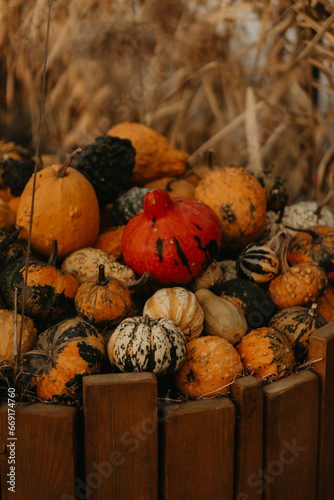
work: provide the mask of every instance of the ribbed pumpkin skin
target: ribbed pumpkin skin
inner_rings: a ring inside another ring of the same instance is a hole
[[[260,245],[255,243],[251,243],[241,252],[237,260],[236,267],[237,275],[239,278],[246,279],[253,281],[258,284],[268,283],[279,274],[279,260],[274,251],[269,245]]]
[[[34,250],[43,256],[47,256],[51,253],[52,240],[56,239],[58,243],[58,258],[63,258],[75,251],[86,246],[92,246],[95,242],[98,234],[100,221],[100,214],[98,202],[94,189],[85,176],[73,168],[68,167],[64,177],[57,177],[56,173],[59,169],[60,165],[52,165],[41,170],[37,173],[31,244]],[[31,177],[22,193],[17,212],[17,224],[22,226],[21,238],[27,241],[31,216],[31,203],[33,188],[33,177]]]
[[[319,237],[318,239],[305,232],[298,232],[290,241],[287,254],[287,258],[290,265],[294,265],[303,262],[314,262],[325,269],[328,272],[334,272],[334,228],[327,226],[313,226],[307,229],[315,232]]]
[[[108,342],[107,349],[108,356],[111,364],[117,366],[122,372],[152,372],[158,375],[167,375],[171,374],[181,366],[184,361],[187,349],[186,339],[180,328],[173,322],[166,318],[154,319],[147,317],[136,316],[138,317],[127,318],[120,323],[111,336]]]
[[[109,278],[104,285],[95,280],[84,283],[80,286],[75,297],[75,305],[77,314],[85,320],[99,329],[112,326],[121,322],[128,314],[132,305],[131,293],[127,286],[115,278]]]
[[[269,286],[268,293],[269,296],[279,310],[287,307],[300,306],[304,306],[312,303],[328,289],[328,276],[325,270],[312,262],[302,262],[293,266],[288,271],[281,274],[271,281]]]
[[[52,321],[58,321],[74,314],[75,310],[74,298],[79,286],[77,280],[68,274],[64,273],[55,267],[35,259],[31,259],[28,268],[27,289],[25,309],[25,314],[32,317]],[[2,293],[8,305],[14,310],[15,294],[15,287],[17,287],[18,293],[18,309],[21,310],[22,306],[24,281],[25,279],[26,257],[21,257],[7,266],[0,276],[0,285]]]
[[[163,317],[167,318],[175,322],[185,335],[187,342],[193,338],[199,337],[203,329],[204,313],[194,294],[182,287],[173,287],[171,288],[164,288],[157,291],[145,302],[143,310],[143,316],[148,315],[152,318],[157,319]]]
[[[52,326],[40,334],[35,348],[36,354],[29,355],[29,365],[35,375],[32,379],[32,384],[37,383],[36,388],[38,397],[42,400],[65,403],[80,400],[82,395],[82,376],[99,373],[106,356],[106,349],[103,337],[93,326],[77,318],[71,318],[63,321]]]
[[[286,336],[272,327],[264,327],[253,330],[243,337],[241,341],[236,347],[246,371],[258,378],[265,378],[273,376],[279,379],[287,375],[291,374],[295,365],[295,359],[290,342]]]
[[[317,307],[313,305],[310,309],[305,307],[297,306],[283,309],[274,315],[269,324],[270,327],[274,327],[279,331],[287,336],[290,341],[297,362],[302,363],[306,360],[309,346],[309,341],[312,334],[327,323],[326,319],[316,312]]]
[[[152,280],[165,284],[183,285],[188,283],[201,274],[218,254],[221,244],[222,237],[218,218],[207,205],[191,198],[176,198],[172,200],[166,191],[159,189],[146,193],[143,203],[144,210],[131,219],[126,225],[122,239],[122,251],[125,262],[138,274],[149,273]]]
[[[195,197],[200,200],[206,203],[212,208],[219,218],[223,236],[223,248],[232,249],[241,249],[248,244],[257,240],[264,231],[266,223],[266,208],[267,204],[266,193],[264,189],[256,178],[244,168],[226,167],[221,167],[212,171],[200,181],[195,190]]]
[[[190,399],[207,398],[213,398],[228,392],[231,384],[236,377],[242,374],[243,370],[243,366],[238,353],[234,347],[226,340],[222,338],[213,336],[203,336],[190,341],[187,346],[187,353],[185,361],[181,368],[174,374],[174,381],[176,386],[180,393]]]

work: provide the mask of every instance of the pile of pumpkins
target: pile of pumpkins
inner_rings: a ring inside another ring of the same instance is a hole
[[[104,371],[151,371],[160,379],[169,377],[180,395],[188,399],[208,398],[227,393],[235,378],[251,374],[264,381],[278,379],[290,374],[307,360],[310,335],[334,318],[334,292],[330,284],[334,276],[334,216],[325,206],[319,211],[313,202],[301,202],[289,205],[282,181],[267,174],[256,176],[244,168],[203,166],[191,170],[187,165],[188,154],[170,147],[166,139],[144,125],[124,123],[112,128],[109,135],[130,140],[137,153],[130,185],[121,191],[112,205],[102,208],[91,182],[71,164],[76,151],[64,163],[45,166],[30,178],[20,195],[14,210],[4,198],[0,207],[0,331],[0,358],[11,364],[18,360],[30,374],[30,382],[40,400],[64,403],[80,401],[83,376]],[[14,360],[14,330],[22,337]]]

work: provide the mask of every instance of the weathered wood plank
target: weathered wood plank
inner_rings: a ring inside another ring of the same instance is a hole
[[[15,410],[15,440],[11,440],[8,428],[8,407],[4,403],[0,408],[0,446],[2,450],[7,449],[0,456],[2,495],[3,500],[15,498],[15,500],[34,500],[39,499],[62,500],[75,500],[75,481],[78,476],[76,451],[76,428],[77,412],[75,408],[59,405],[34,403],[30,405],[18,404]],[[13,478],[15,493],[7,489],[12,485],[8,482],[11,465],[15,467]],[[11,464],[11,458],[16,462]]]
[[[160,500],[233,500],[234,448],[235,408],[231,400],[225,397],[210,400],[200,400],[166,407],[161,420],[161,438],[159,443],[160,461]]]
[[[262,491],[255,487],[253,483],[254,479],[262,469],[263,463],[263,394],[262,383],[254,377],[249,376],[236,379],[234,383],[231,387],[231,393],[236,409],[235,457],[235,466],[234,485],[235,483],[234,497],[238,500],[257,500],[262,499]]]
[[[157,386],[155,375],[148,373],[127,373],[119,374],[98,375],[85,377],[83,382],[84,396],[85,444],[86,481],[87,497],[91,500],[113,498],[119,500],[157,500],[158,492],[158,411]]]
[[[305,370],[268,385],[264,386],[264,464],[262,476],[258,475],[258,489],[264,489],[264,500],[280,500],[290,498],[296,500],[316,500],[316,494],[318,421],[319,390],[319,378],[309,370]]]
[[[334,321],[323,327],[313,334],[310,341],[309,356],[309,361],[320,360],[312,363],[312,369],[318,376],[320,380],[319,428],[318,469],[317,500],[332,500],[334,495]]]

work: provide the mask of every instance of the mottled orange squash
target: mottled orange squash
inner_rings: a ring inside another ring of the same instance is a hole
[[[114,126],[108,131],[108,135],[130,140],[136,151],[135,166],[130,181],[133,185],[142,186],[152,180],[167,176],[174,177],[185,173],[189,155],[185,152],[171,147],[167,139],[156,131],[144,124],[132,122],[123,122]]]
[[[179,392],[186,397],[190,399],[207,398],[212,398],[227,393],[236,377],[240,376],[243,371],[243,366],[239,355],[235,348],[226,340],[222,338],[214,336],[203,336],[191,340],[187,345],[187,351],[186,358],[181,368],[175,373],[174,378],[175,384]]]
[[[82,400],[82,376],[99,373],[106,358],[106,348],[103,336],[91,325],[79,318],[71,318],[55,324],[40,334],[34,350],[27,353],[28,363],[33,374],[31,384],[36,385],[37,395],[43,401],[70,403]]]
[[[121,226],[113,227],[104,232],[99,234],[96,242],[93,247],[105,251],[108,255],[112,255],[116,259],[120,259],[122,255],[121,245],[121,241],[125,226],[126,225]]]
[[[104,265],[99,265],[99,276],[98,281],[94,280],[81,284],[75,297],[75,306],[78,315],[91,324],[98,328],[110,327],[118,324],[128,315],[132,308],[132,301],[130,289],[126,285],[116,278],[111,277],[107,279],[104,272]]]
[[[207,204],[212,208],[219,218],[223,235],[224,235],[222,248],[239,250],[245,247],[246,245],[259,239],[265,229],[266,221],[266,194],[264,189],[256,178],[244,168],[226,167],[215,168],[206,176],[200,181],[195,190],[195,197],[199,200]]]
[[[288,338],[274,327],[262,327],[253,330],[243,337],[241,341],[236,348],[240,356],[246,371],[258,378],[266,378],[271,377],[279,379],[287,375],[291,374],[296,363],[291,344]]]

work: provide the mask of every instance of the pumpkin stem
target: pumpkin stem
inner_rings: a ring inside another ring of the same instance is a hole
[[[99,274],[98,285],[104,286],[105,285],[109,282],[108,281],[106,278],[105,273],[105,266],[102,264],[100,264],[99,267]]]
[[[280,266],[280,271],[282,275],[289,271],[290,267],[288,264],[287,257],[287,252],[289,244],[291,239],[286,233],[282,232],[279,236],[280,243],[279,248],[278,255]]]
[[[47,264],[48,265],[52,267],[56,267],[57,255],[58,251],[58,247],[57,240],[53,238],[52,243],[51,253],[48,261]]]
[[[309,229],[304,229],[294,228],[290,226],[286,225],[285,227],[291,230],[299,232],[303,232],[309,234],[313,239],[319,243],[321,243],[323,242],[323,238],[317,233],[313,230]]]
[[[82,151],[82,149],[80,148],[78,148],[72,152],[67,159],[55,174],[58,178],[63,177],[66,175],[66,171],[68,167],[71,163],[73,159],[76,154]]]
[[[142,286],[148,281],[149,277],[150,276],[148,272],[145,272],[139,279],[135,280],[131,280],[127,285],[128,287],[131,291],[141,287]]]
[[[149,315],[145,314],[144,319],[144,325],[146,326],[150,326],[150,321],[151,319]]]
[[[309,315],[313,317],[316,317],[318,314],[318,305],[316,303],[312,303],[312,304],[308,312],[308,316]]]
[[[211,172],[212,171],[214,170],[213,161],[213,150],[211,147],[207,152],[207,156],[208,166]]]
[[[13,240],[17,240],[20,233],[22,229],[22,226],[20,226],[16,225],[15,228],[16,228],[14,232],[11,235],[11,239]]]

